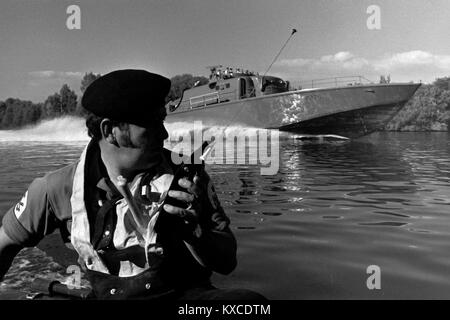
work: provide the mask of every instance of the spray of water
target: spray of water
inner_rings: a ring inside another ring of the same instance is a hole
[[[68,116],[66,117],[43,121],[35,125],[16,130],[0,130],[0,142],[6,142],[23,141],[30,142],[34,141],[39,142],[67,142],[88,141],[89,139],[86,128],[84,119],[79,117]]]
[[[18,142],[22,141],[27,142],[85,142],[89,141],[84,119],[80,117],[68,116],[66,117],[43,121],[38,124],[15,130],[0,130],[0,142]],[[174,122],[164,124],[171,137],[181,136],[184,134],[192,134],[197,130],[201,130],[205,136],[222,136],[226,137],[241,136],[247,136],[247,137],[265,132],[270,135],[271,130],[256,128],[237,126],[227,126],[229,127],[214,126],[195,128],[192,122]],[[280,140],[299,137],[293,134],[280,132]],[[166,142],[167,147],[174,143],[169,138]]]

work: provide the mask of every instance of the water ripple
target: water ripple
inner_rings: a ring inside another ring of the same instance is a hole
[[[358,141],[347,141],[343,143],[316,143],[284,138],[280,145],[280,170],[275,176],[260,176],[260,167],[247,165],[207,165],[224,208],[231,218],[231,227],[238,241],[238,267],[231,277],[213,276],[218,286],[246,287],[260,291],[270,298],[283,299],[322,298],[450,298],[450,257],[447,252],[450,239],[449,197],[450,191],[450,136],[446,133],[424,134],[408,134],[383,133],[371,135]],[[0,142],[0,209],[4,212],[20,198],[27,186],[35,177],[75,161],[84,146],[73,144],[14,144]],[[367,278],[366,267],[372,264],[380,266],[383,276],[383,294],[367,290],[366,283]],[[26,259],[15,262],[16,269],[36,270],[43,257],[24,254]],[[12,273],[9,279],[22,277],[20,273]]]

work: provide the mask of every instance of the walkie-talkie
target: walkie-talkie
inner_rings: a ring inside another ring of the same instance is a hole
[[[198,238],[201,234],[201,227],[197,224],[191,225],[192,229],[186,229],[186,224],[187,222],[165,212],[164,205],[167,204],[181,208],[187,209],[189,206],[186,202],[178,200],[168,196],[168,190],[177,190],[185,192],[187,191],[179,185],[179,179],[186,178],[192,182],[196,174],[200,176],[205,166],[205,158],[210,151],[213,144],[205,141],[202,146],[193,152],[190,157],[190,163],[182,162],[175,171],[173,180],[170,187],[161,198],[159,203],[160,207],[160,212],[163,213],[162,217],[163,221],[167,219],[172,220],[170,224],[174,226],[174,230],[181,230],[187,237],[191,237],[194,233]]]
[[[179,185],[179,179],[186,178],[192,182],[196,175],[200,175],[204,169],[205,165],[205,158],[211,149],[212,144],[205,140],[200,148],[196,150],[191,154],[189,163],[182,162],[175,171],[173,180],[169,189],[172,190],[187,191],[180,186]],[[188,204],[182,201],[178,200],[166,195],[163,201],[162,205],[167,204],[182,208],[187,208]]]

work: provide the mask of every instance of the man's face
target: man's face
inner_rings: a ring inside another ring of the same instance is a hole
[[[117,130],[117,141],[120,147],[122,161],[125,166],[131,169],[140,170],[146,169],[160,162],[161,158],[161,154],[164,144],[164,140],[168,138],[168,134],[164,126],[164,120],[166,116],[166,111],[164,107],[161,107],[157,115],[150,120],[149,119],[148,127],[142,127],[134,124],[130,124]]]

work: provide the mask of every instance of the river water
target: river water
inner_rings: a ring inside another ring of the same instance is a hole
[[[213,281],[219,287],[243,287],[256,290],[273,299],[371,299],[450,298],[450,135],[446,133],[377,133],[352,141],[318,140],[300,140],[293,136],[283,135],[279,145],[279,171],[273,175],[261,175],[260,166],[247,164],[208,164],[207,169],[214,181],[221,202],[232,221],[231,227],[238,241],[238,266],[232,274],[225,276],[213,275]],[[0,131],[0,216],[19,200],[29,184],[34,178],[70,163],[78,158],[87,141],[49,141],[49,136],[37,141],[17,133]],[[36,276],[65,278],[65,270],[38,249],[25,249],[16,259],[1,288],[24,287]],[[367,268],[372,265],[379,266],[381,288],[369,290],[367,284]],[[23,140],[14,141],[13,136]]]

